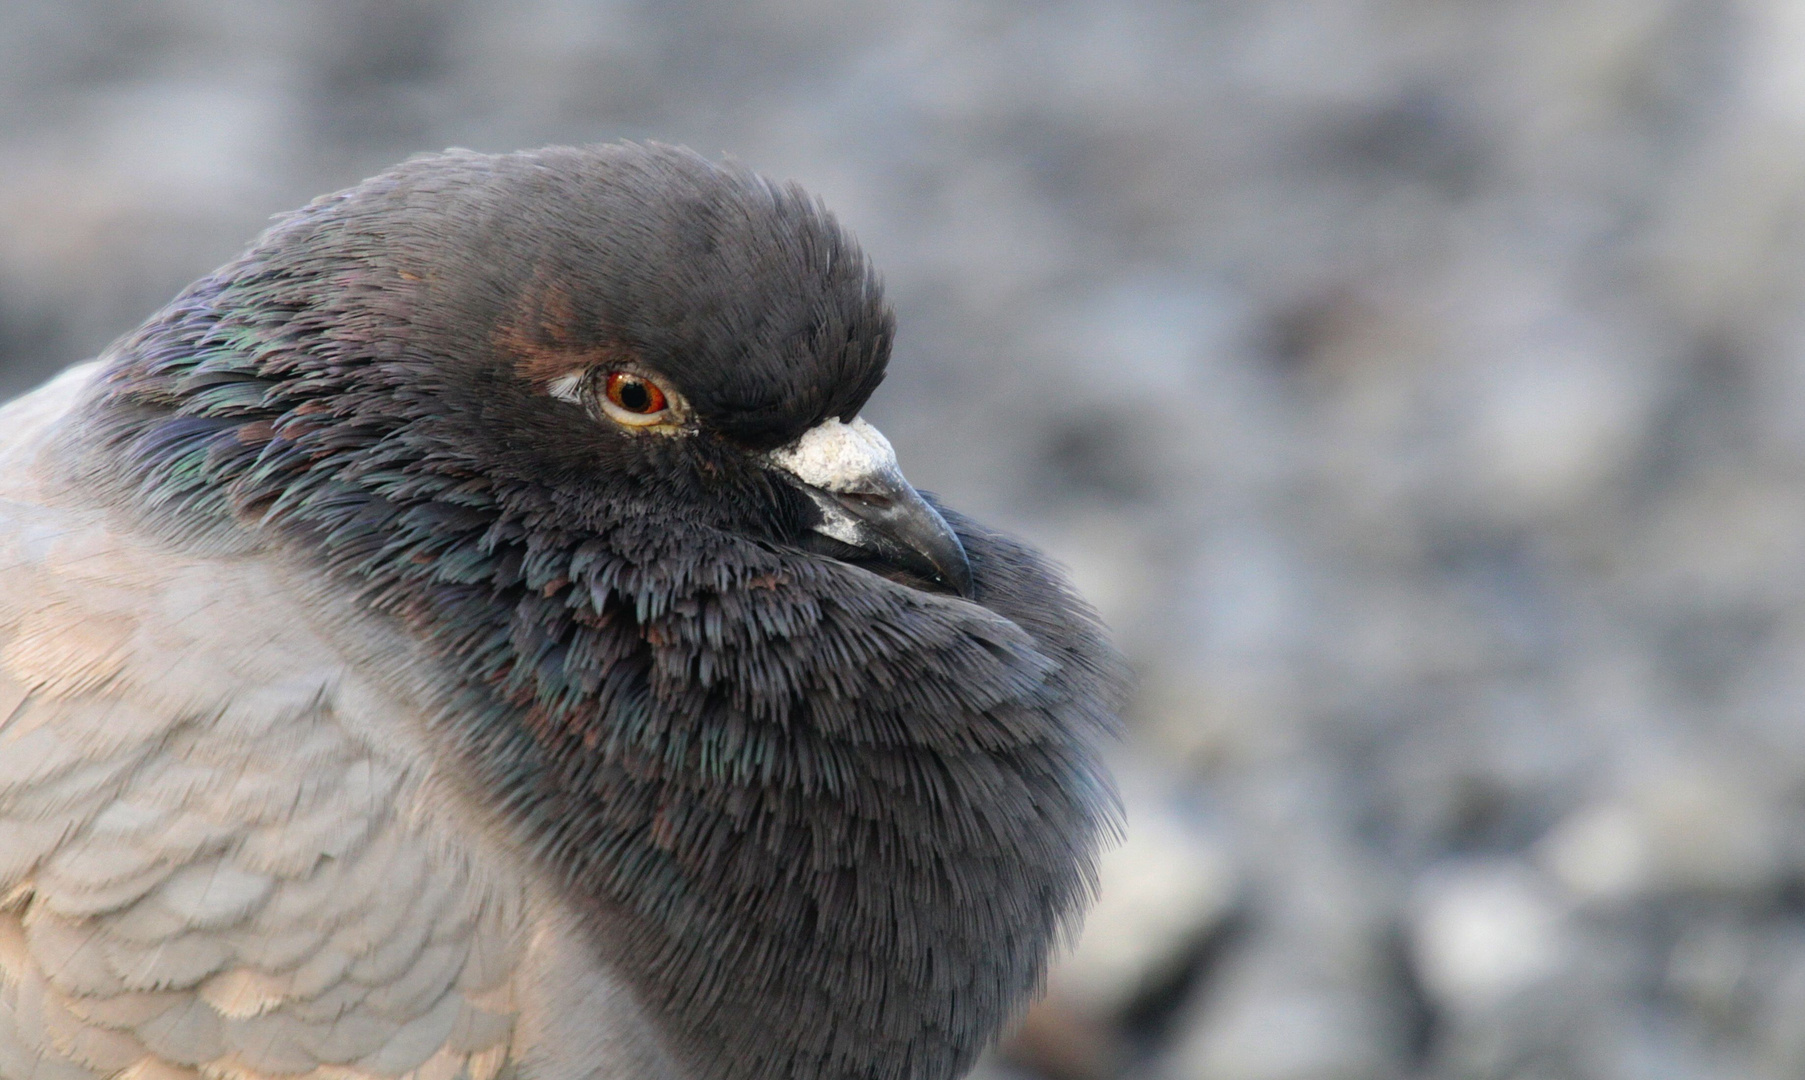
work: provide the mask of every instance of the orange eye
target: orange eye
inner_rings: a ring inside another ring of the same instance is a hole
[[[689,414],[687,404],[680,394],[668,388],[655,376],[630,370],[591,369],[583,378],[588,407],[620,426],[671,435],[681,430]]]
[[[603,392],[608,402],[625,412],[640,417],[649,417],[663,412],[668,407],[665,393],[656,384],[645,378],[631,373],[618,371],[608,374]]]

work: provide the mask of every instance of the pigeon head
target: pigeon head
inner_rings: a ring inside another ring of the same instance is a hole
[[[858,247],[817,202],[800,190],[669,147],[618,145],[499,157],[458,153],[416,159],[349,191],[320,200],[275,228],[228,275],[220,297],[251,323],[304,305],[313,316],[262,329],[271,350],[306,344],[306,352],[279,362],[309,366],[316,414],[378,439],[398,437],[412,454],[493,476],[498,483],[557,487],[595,508],[637,520],[668,518],[831,554],[924,587],[969,592],[966,554],[944,519],[905,482],[887,441],[856,415],[883,377],[894,326],[879,284]]]
[[[876,278],[851,238],[804,192],[664,146],[617,145],[492,156],[457,151],[413,160],[289,216],[114,347],[76,428],[86,474],[143,527],[206,550],[284,554],[405,648],[381,651],[382,678],[419,702],[469,798],[557,884],[692,1074],[714,1080],[859,1076],[944,1080],[965,1068],[1040,981],[1051,944],[1083,905],[1113,802],[1096,748],[1121,706],[1122,668],[1089,611],[1035,552],[938,507],[905,482],[887,441],[857,415],[883,376],[894,326]]]

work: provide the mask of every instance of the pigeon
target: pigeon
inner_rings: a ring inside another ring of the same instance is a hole
[[[1125,668],[1096,617],[1047,559],[913,489],[883,435],[859,414],[885,374],[895,327],[878,278],[850,234],[801,188],[660,144],[623,143],[495,155],[459,150],[418,157],[279,219],[238,258],[191,286],[100,356],[0,409],[0,1080],[450,1080],[955,1078],[1025,1006],[1095,890],[1097,853],[1120,827],[1105,755],[1125,704]]]

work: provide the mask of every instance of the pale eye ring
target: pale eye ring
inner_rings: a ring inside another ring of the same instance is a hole
[[[610,419],[627,426],[642,427],[672,423],[672,394],[651,377],[633,371],[613,370],[601,374],[597,384],[596,403]]]

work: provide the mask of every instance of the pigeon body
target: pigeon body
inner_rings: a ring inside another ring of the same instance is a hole
[[[1114,803],[1096,751],[1121,705],[1122,669],[1088,610],[1036,553],[937,506],[904,483],[886,442],[856,415],[884,373],[893,321],[857,245],[804,193],[672,148],[621,145],[497,156],[457,152],[416,159],[290,216],[93,363],[0,410],[0,1080],[215,1077],[578,1078],[950,1077],[962,1072],[1032,991],[1086,895]]]

